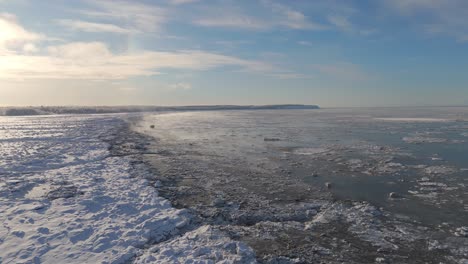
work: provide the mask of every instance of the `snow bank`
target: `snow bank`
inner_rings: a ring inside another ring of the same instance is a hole
[[[141,168],[137,170],[131,166],[131,157],[110,157],[104,138],[110,138],[123,123],[121,119],[110,116],[57,116],[43,117],[0,118],[0,192],[0,263],[121,263],[130,261],[139,255],[151,257],[153,253],[144,254],[144,248],[152,244],[172,239],[190,222],[190,216],[186,211],[172,208],[168,201],[158,196],[157,192],[144,178],[146,171]],[[227,256],[227,261],[246,258],[252,252],[233,242],[237,251],[232,253],[230,248],[221,248],[220,244],[229,242],[228,238],[218,234],[195,241],[198,245],[208,244],[211,238],[215,241],[213,250],[206,246],[212,256]],[[178,244],[186,246],[178,248],[184,251],[183,256],[173,257],[180,260],[201,258],[200,251],[187,249],[194,245],[189,233],[183,237],[164,244],[164,249]],[[155,259],[169,259],[171,254],[166,254]]]
[[[202,226],[196,230],[188,233],[177,239],[167,242],[165,242],[151,248],[144,254],[137,259],[134,263],[223,263],[256,263],[255,255],[251,248],[240,242],[235,242],[230,240],[220,232],[212,227],[208,226]]]

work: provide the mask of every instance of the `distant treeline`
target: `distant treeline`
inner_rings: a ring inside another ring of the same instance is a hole
[[[33,107],[6,107],[0,108],[0,115],[7,116],[23,116],[42,115],[65,114],[94,114],[117,113],[149,112],[166,111],[204,111],[227,110],[269,110],[292,109],[319,109],[319,106],[315,105],[284,104],[282,105],[270,105],[256,106],[252,105],[248,106],[230,105],[220,105],[198,106],[176,106],[172,107],[150,106],[125,106],[117,107],[113,106],[91,107],[51,107],[47,106]]]

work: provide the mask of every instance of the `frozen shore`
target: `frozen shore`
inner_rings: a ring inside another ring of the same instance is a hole
[[[57,106],[44,106],[36,107],[32,106],[26,107],[0,107],[0,116],[25,116],[73,114],[73,115],[82,114],[134,113],[149,112],[168,112],[175,111],[179,112],[188,111],[208,111],[231,110],[284,110],[293,109],[297,110],[302,109],[319,109],[320,107],[316,105],[286,104],[279,105],[212,105],[178,106],[103,106],[87,107]]]
[[[232,241],[221,232],[210,227],[191,226],[192,217],[186,210],[173,208],[167,200],[159,196],[157,191],[148,183],[149,173],[144,166],[139,166],[132,152],[136,146],[130,141],[123,156],[112,150],[112,143],[126,125],[120,117],[108,116],[71,116],[0,118],[0,223],[0,263],[157,263],[197,261],[207,263],[215,261],[236,262],[255,262],[255,256],[250,248],[241,243]],[[161,246],[156,251],[152,246],[161,242]],[[126,140],[131,140],[132,135],[127,135]]]

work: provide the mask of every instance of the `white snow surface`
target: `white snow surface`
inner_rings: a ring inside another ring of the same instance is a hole
[[[0,263],[122,263],[130,261],[164,263],[178,262],[209,263],[213,260],[228,262],[255,260],[251,250],[239,242],[232,242],[220,232],[212,230],[215,236],[191,236],[191,232],[182,237],[176,236],[190,221],[190,213],[172,207],[168,201],[159,196],[155,188],[150,186],[143,176],[147,171],[139,170],[140,175],[131,174],[131,159],[127,157],[109,157],[108,146],[103,140],[114,132],[123,121],[119,116],[103,115],[89,116],[59,116],[37,117],[0,117]],[[164,255],[155,254],[161,244]],[[148,252],[143,248],[153,245]],[[205,250],[210,254],[199,254]],[[222,247],[231,243],[235,246]]]
[[[240,242],[231,241],[223,234],[214,228],[207,225],[190,232],[179,238],[174,240],[165,242],[151,248],[144,254],[137,259],[134,263],[197,263],[201,264],[220,263],[256,263],[255,258],[255,254],[251,248]],[[209,247],[205,246],[209,243]]]

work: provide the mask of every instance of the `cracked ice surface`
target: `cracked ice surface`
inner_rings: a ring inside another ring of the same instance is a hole
[[[145,179],[145,169],[137,170],[131,166],[131,157],[111,157],[105,139],[111,139],[116,130],[125,123],[117,116],[100,115],[98,116],[65,116],[9,118],[1,117],[0,122],[0,223],[0,263],[118,263],[127,262],[144,253],[142,248],[150,242],[155,243],[170,239],[191,221],[187,211],[172,208],[168,201],[158,196],[157,192]],[[219,250],[218,254],[223,258],[223,251]]]

